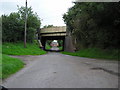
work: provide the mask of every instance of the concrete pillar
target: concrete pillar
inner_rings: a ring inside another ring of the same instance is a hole
[[[72,37],[70,36],[66,36],[65,38],[65,42],[64,46],[65,44],[64,48],[65,47],[64,51],[70,52],[74,52],[74,46],[72,42]]]

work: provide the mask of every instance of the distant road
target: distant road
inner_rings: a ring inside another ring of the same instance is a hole
[[[58,51],[60,49],[58,47],[54,46],[49,50],[54,50]]]
[[[27,64],[24,69],[21,70],[17,73],[4,81],[3,80],[3,85],[8,88],[117,88],[118,86],[118,76],[114,73],[116,72],[117,74],[117,67],[118,65],[116,61],[109,61],[92,59],[65,55],[57,53],[47,53],[49,54],[38,56],[16,56],[14,57],[18,57],[24,60],[26,63]],[[112,72],[107,72],[110,71]]]

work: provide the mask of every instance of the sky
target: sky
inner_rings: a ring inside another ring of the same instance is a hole
[[[36,12],[41,19],[42,25],[42,27],[46,25],[62,26],[65,26],[65,24],[62,17],[64,13],[66,13],[70,7],[72,7],[74,5],[73,0],[27,0],[28,3],[28,7],[30,7],[31,6],[34,12]],[[10,14],[12,12],[17,12],[17,5],[21,6],[25,6],[25,2],[26,0],[0,0],[0,15],[5,14]]]

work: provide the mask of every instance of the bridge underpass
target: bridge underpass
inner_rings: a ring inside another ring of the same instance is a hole
[[[55,37],[51,36],[47,36],[45,37],[41,37],[41,42],[43,46],[43,49],[47,51],[54,51],[52,50],[46,49],[46,45],[45,45],[48,40],[53,40],[51,41],[56,40],[62,40],[63,42],[62,48],[63,46],[62,50],[58,50],[60,51],[64,51],[64,47],[65,37],[63,36],[53,36]]]
[[[63,45],[61,46],[63,46],[62,50],[58,50],[61,51],[68,51],[73,52],[74,50],[72,49],[74,49],[72,44],[72,40],[68,34],[67,31],[66,26],[62,26],[58,27],[44,28],[40,29],[39,39],[40,39],[43,49],[47,51],[46,46],[45,48],[46,44],[45,46],[47,40],[62,40],[63,41]]]

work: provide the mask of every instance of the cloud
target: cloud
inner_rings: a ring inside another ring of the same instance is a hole
[[[16,3],[12,2],[2,2],[1,4],[0,2],[1,7],[0,12],[1,10],[2,14],[8,14],[12,12],[10,11],[15,12],[17,11],[17,8]]]
[[[27,0],[28,1],[28,7],[30,7],[30,5],[35,13],[36,11],[38,15],[42,20],[43,18],[42,25],[42,26],[52,24],[56,26],[60,26],[65,25],[62,19],[62,15],[66,12],[67,12],[68,8],[72,6],[73,6],[72,0]],[[2,3],[2,11],[0,8],[0,12],[1,12],[5,14],[9,14],[9,13],[17,11],[17,5],[21,6],[25,6],[25,2],[26,0],[2,0],[3,2],[0,2],[0,4]]]

